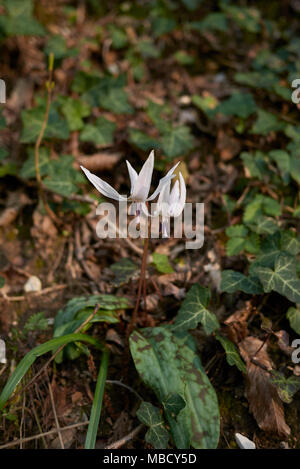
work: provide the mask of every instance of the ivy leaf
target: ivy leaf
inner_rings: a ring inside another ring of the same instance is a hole
[[[171,330],[178,330],[182,331],[184,330],[195,329],[199,323],[201,323],[206,334],[210,334],[220,327],[217,317],[207,309],[210,297],[210,290],[194,284],[188,292],[180,308]]]
[[[237,255],[244,250],[246,242],[246,239],[244,238],[234,237],[230,239],[229,239],[226,244],[226,252],[227,256],[232,256]]]
[[[300,281],[297,276],[296,271],[296,260],[295,258],[285,254],[280,254],[276,260],[274,270],[263,266],[257,266],[256,272],[263,285],[265,293],[274,290],[286,297],[293,302],[300,302]]]
[[[129,139],[130,143],[131,143],[144,151],[148,151],[152,149],[157,149],[161,148],[161,144],[155,139],[149,136],[143,132],[137,129],[129,129]]]
[[[182,0],[182,2],[186,7],[188,10],[193,11],[195,10],[202,4],[203,0]]]
[[[264,71],[263,73],[260,71],[255,71],[253,72],[246,72],[248,73],[239,72],[235,74],[234,79],[239,83],[257,88],[270,89],[274,84],[278,83],[278,77],[274,72],[270,71]]]
[[[177,25],[176,21],[172,18],[170,18],[162,16],[157,16],[152,19],[152,23],[151,25],[153,33],[155,37],[158,37],[164,34],[166,34],[170,32],[175,29]]]
[[[114,284],[118,286],[126,284],[133,276],[135,273],[137,269],[136,265],[131,259],[127,258],[122,258],[120,261],[115,263],[110,266],[110,270],[114,273],[115,277],[115,279]]]
[[[292,402],[292,399],[295,393],[299,391],[300,387],[300,377],[296,376],[290,376],[289,378],[285,378],[284,374],[280,372],[275,370],[271,370],[271,376],[270,381],[276,386],[278,394],[282,401],[288,404]]]
[[[34,108],[22,111],[21,115],[23,126],[21,137],[21,143],[34,143],[38,138],[45,116],[45,103],[43,102]],[[44,139],[58,139],[67,140],[69,137],[69,128],[66,120],[61,117],[57,109],[57,103],[53,102],[50,107],[48,122],[44,135]]]
[[[247,371],[246,366],[244,362],[240,356],[235,346],[227,337],[223,336],[221,336],[217,331],[216,335],[216,339],[220,342],[224,349],[226,354],[226,358],[229,365],[233,366],[235,365],[242,373],[247,374]]]
[[[23,165],[20,172],[20,176],[25,179],[36,178],[35,162],[34,149],[30,147],[28,151],[29,156]],[[41,147],[39,150],[39,167],[40,175],[43,176],[47,175],[49,170],[50,157],[50,153],[49,149],[45,147]]]
[[[152,405],[151,403],[143,401],[138,409],[136,414],[140,421],[149,427],[149,429],[146,434],[145,437],[146,442],[153,445],[155,449],[166,449],[169,439],[169,433],[164,425],[164,421],[160,412],[158,408]]]
[[[253,33],[258,33],[261,29],[260,20],[261,22],[261,14],[259,10],[255,8],[243,7],[232,5],[228,5],[224,3],[221,3],[221,7],[241,28]]]
[[[77,184],[76,184],[78,175],[77,171],[73,168],[72,164],[74,160],[73,155],[63,155],[57,160],[51,160],[47,167],[47,178],[43,179],[43,184],[51,190],[59,194],[64,196],[68,196],[72,194],[77,191]]]
[[[240,156],[249,172],[251,177],[255,178],[256,177],[260,179],[260,180],[264,178],[263,177],[267,172],[267,165],[265,160],[265,156],[262,152],[258,151],[257,150],[254,154],[254,155],[248,152],[242,152]]]
[[[290,179],[289,175],[290,171],[290,157],[289,153],[283,150],[273,150],[269,152],[269,157],[276,162],[277,165],[282,177],[284,182],[288,183]]]
[[[119,88],[112,88],[108,90],[107,94],[102,94],[99,101],[99,105],[103,108],[109,111],[113,112],[117,114],[127,113],[129,114],[133,113],[133,107],[129,104],[128,99],[127,93],[123,89]]]
[[[196,30],[200,32],[208,30],[208,31],[212,30],[216,30],[226,32],[228,29],[228,25],[225,13],[217,12],[215,13],[211,13],[204,17],[204,19],[200,21],[196,21],[192,22],[187,25],[190,29],[192,29]]]
[[[113,141],[113,135],[116,128],[116,124],[102,116],[96,119],[95,124],[89,124],[85,125],[85,126],[80,134],[80,140],[83,141],[91,142],[96,145],[103,146],[111,144]]]
[[[272,131],[279,131],[284,129],[285,125],[285,124],[278,119],[275,115],[262,109],[259,109],[257,113],[258,113],[258,117],[257,119],[253,125],[251,130],[250,133],[263,135],[267,135]]]
[[[91,112],[90,106],[86,103],[79,99],[75,99],[70,97],[59,96],[58,100],[61,110],[67,121],[69,126],[70,131],[74,131],[82,129],[84,125],[83,118],[88,117]]]
[[[34,6],[32,0],[4,0],[3,3],[7,13],[7,16],[0,16],[0,24],[8,35],[44,35],[45,31],[43,27],[33,16],[33,10]]]
[[[263,293],[262,287],[259,281],[256,277],[252,276],[247,277],[239,272],[231,270],[225,270],[222,272],[221,291],[229,293],[232,293],[239,290],[244,292],[248,294],[259,294]]]
[[[248,116],[256,111],[257,106],[253,98],[252,94],[248,93],[234,92],[230,98],[224,101],[216,108],[216,112],[219,112],[227,116],[235,115],[242,118],[247,118]]]
[[[184,399],[178,394],[174,393],[170,393],[167,397],[162,403],[165,410],[167,412],[173,417],[176,417],[180,412],[186,405],[186,403]]]
[[[209,94],[204,97],[203,97],[199,95],[193,95],[192,98],[192,103],[206,114],[208,118],[212,118],[215,116],[217,107],[218,105],[218,100],[211,94]]]
[[[44,47],[44,52],[48,55],[50,55],[50,53],[53,53],[55,59],[62,59],[68,57],[75,57],[79,52],[77,48],[68,48],[66,40],[63,36],[59,35],[52,35],[48,41],[48,42],[45,48]]]
[[[299,335],[300,335],[300,309],[297,304],[297,308],[293,307],[290,307],[287,312],[287,317],[293,330]]]
[[[162,148],[164,153],[168,158],[172,159],[176,157],[185,155],[189,151],[193,148],[194,144],[194,140],[191,134],[189,127],[185,126],[178,126],[171,129],[163,135],[162,140]]]
[[[154,252],[152,256],[154,265],[158,271],[164,274],[173,273],[174,271],[172,267],[169,262],[168,257],[167,255],[156,253],[158,252]]]

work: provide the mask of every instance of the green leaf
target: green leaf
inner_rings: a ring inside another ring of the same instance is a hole
[[[244,250],[246,242],[246,240],[245,238],[233,237],[228,240],[226,244],[226,252],[227,256],[230,256],[237,255]]]
[[[226,100],[219,104],[219,105],[216,109],[216,111],[229,116],[234,115],[238,116],[242,118],[247,118],[251,114],[255,112],[257,107],[252,95],[250,93],[234,92],[230,98]]]
[[[160,57],[161,53],[159,49],[155,45],[153,41],[149,38],[147,39],[139,40],[136,46],[137,46],[138,49],[143,58],[147,59],[148,58],[156,58]]]
[[[129,129],[129,140],[132,144],[145,151],[148,151],[152,149],[157,149],[161,148],[161,144],[155,139],[149,136],[143,132],[137,129]]]
[[[294,156],[292,156],[290,162],[290,174],[293,179],[299,184],[300,184],[300,157]]]
[[[211,13],[207,15],[204,19],[200,21],[195,21],[187,24],[188,28],[196,30],[200,32],[205,31],[215,30],[220,31],[226,32],[228,29],[228,25],[226,17],[224,14],[220,12],[215,12],[217,13]]]
[[[285,378],[284,374],[280,372],[275,370],[271,370],[271,376],[270,381],[271,379],[272,384],[276,386],[279,396],[283,402],[290,404],[294,395],[294,394],[298,392],[300,388],[300,377],[296,376],[290,376],[289,378]]]
[[[274,290],[286,297],[293,302],[300,302],[300,281],[297,276],[296,271],[296,258],[281,253],[276,260],[274,270],[263,266],[257,266],[256,272],[263,285],[265,293]]]
[[[143,329],[139,332],[135,331],[130,338],[130,349],[137,369],[145,384],[151,387],[161,403],[165,402],[170,394],[179,394],[187,404],[174,419],[172,411],[164,410],[176,448],[187,449],[191,446],[197,449],[212,448],[217,447],[219,436],[219,412],[216,394],[211,385],[196,353],[196,345],[192,337],[188,334],[181,335],[172,333],[169,329],[161,327]]]
[[[78,175],[76,170],[72,166],[74,159],[72,155],[63,155],[57,160],[53,160],[49,161],[47,168],[47,178],[43,179],[43,184],[52,191],[64,196],[68,196],[72,194],[77,191],[77,179]]]
[[[220,327],[217,317],[207,309],[210,297],[210,293],[209,289],[200,286],[195,283],[188,292],[183,302],[175,319],[174,325],[172,326],[172,330],[177,330],[182,331],[196,328],[199,322],[201,323],[205,331],[208,335]]]
[[[0,288],[3,288],[5,284],[5,278],[2,276],[0,276]]]
[[[226,228],[226,235],[229,237],[238,237],[236,238],[244,237],[248,234],[248,230],[244,225],[238,224],[237,225],[233,225]]]
[[[172,393],[170,393],[167,397],[165,401],[162,402],[164,408],[172,417],[176,417],[180,412],[186,405],[186,403],[184,399],[178,394]]]
[[[257,88],[270,89],[274,84],[278,83],[278,77],[274,72],[270,71],[264,71],[263,73],[260,71],[255,71],[253,72],[239,72],[235,74],[234,79],[239,83]]]
[[[166,449],[169,439],[169,433],[165,427],[163,418],[158,408],[152,405],[151,403],[143,401],[138,409],[136,414],[140,421],[149,427],[149,429],[146,434],[145,437],[146,442],[154,446],[155,449]]]
[[[47,55],[50,55],[50,53],[54,53],[54,58],[59,60],[68,57],[75,57],[79,52],[77,48],[68,48],[66,40],[63,36],[59,35],[52,35],[49,39],[44,51]]]
[[[43,27],[33,16],[33,9],[34,5],[32,0],[3,0],[3,4],[7,12],[7,16],[0,17],[0,26],[5,30],[6,34],[11,35],[44,35],[45,31]]]
[[[124,48],[127,44],[128,40],[126,32],[122,29],[113,24],[109,24],[108,28],[112,42],[112,47],[115,49],[120,49]]]
[[[100,97],[99,104],[101,107],[109,111],[113,112],[117,114],[127,113],[129,114],[133,113],[133,107],[129,104],[128,99],[127,93],[123,89],[119,88],[112,88],[108,90],[107,94],[104,94]]]
[[[97,382],[91,411],[89,424],[85,442],[85,449],[94,449],[96,441],[98,430],[101,412],[105,385],[108,367],[109,351],[108,349],[104,349],[102,355],[101,363],[97,379]]]
[[[114,285],[119,286],[126,284],[133,277],[137,270],[137,266],[136,265],[131,259],[127,258],[122,258],[121,260],[115,263],[110,266],[110,270],[112,270],[115,276]]]
[[[256,177],[263,180],[263,176],[267,174],[268,167],[267,169],[267,167],[265,155],[261,152],[257,151],[253,154],[252,154],[248,152],[242,152],[240,156],[249,172],[251,177],[255,178]]]
[[[288,183],[290,179],[289,177],[290,169],[290,157],[289,153],[283,150],[273,150],[269,152],[269,157],[276,162],[277,165],[282,177],[284,182]]]
[[[30,331],[41,331],[46,330],[49,326],[48,320],[45,318],[45,314],[44,312],[40,312],[40,313],[33,314],[26,322],[24,326],[23,325],[22,333],[23,335],[27,335]]]
[[[267,135],[272,131],[279,131],[284,129],[285,124],[278,119],[275,115],[262,109],[257,110],[258,117],[255,123],[254,123],[250,132],[254,134]]]
[[[2,410],[6,403],[13,393],[17,386],[36,359],[36,358],[49,352],[54,352],[58,347],[74,342],[86,342],[96,347],[101,350],[103,350],[103,345],[98,341],[89,335],[76,333],[78,334],[69,334],[62,337],[56,338],[49,341],[36,347],[26,354],[24,358],[20,362],[14,371],[10,376],[0,395],[0,411]]]
[[[235,346],[227,337],[223,336],[221,336],[217,331],[216,335],[216,339],[220,342],[224,349],[226,354],[226,358],[229,365],[233,366],[235,365],[242,373],[247,374],[247,370],[244,362],[240,356]]]
[[[83,141],[91,142],[96,145],[103,146],[113,143],[113,138],[114,132],[116,128],[116,124],[102,116],[96,119],[95,125],[89,124],[85,125],[85,126],[80,134],[80,140]]]
[[[256,277],[251,276],[247,277],[239,272],[231,270],[225,270],[222,272],[221,291],[231,293],[238,291],[242,291],[248,294],[259,294],[263,293],[262,287],[259,281]]]
[[[91,113],[91,109],[89,105],[79,99],[75,99],[70,97],[59,96],[58,100],[61,110],[67,121],[69,126],[70,131],[82,130],[84,123],[83,118],[88,117]]]
[[[297,304],[297,308],[293,307],[290,307],[287,312],[287,319],[288,319],[293,330],[299,335],[300,335],[300,309]]]
[[[182,2],[186,7],[188,10],[193,11],[194,11],[202,4],[203,0],[182,0]]]
[[[154,265],[158,271],[164,274],[173,273],[174,271],[172,267],[169,262],[168,257],[167,255],[156,253],[158,252],[154,252],[152,256]]]
[[[193,148],[194,144],[194,140],[191,133],[190,128],[186,126],[178,126],[171,129],[163,135],[162,140],[162,148],[164,153],[168,158],[172,159],[179,156],[183,156]]]
[[[152,19],[152,30],[155,37],[158,37],[164,34],[166,34],[170,32],[175,29],[177,25],[175,20],[174,19],[162,16],[157,16]]]
[[[212,118],[215,116],[217,107],[218,105],[218,100],[212,95],[208,95],[204,97],[203,97],[199,95],[193,95],[192,98],[192,103],[206,114],[208,118]]]
[[[29,157],[28,158],[23,165],[20,172],[20,176],[25,179],[36,178],[35,162],[34,149],[29,147],[28,152]],[[40,175],[43,176],[47,175],[49,170],[50,154],[49,148],[44,147],[39,148],[39,167]]]
[[[45,116],[45,104],[43,103],[34,108],[22,111],[21,115],[23,126],[21,137],[21,143],[35,143],[39,135]],[[57,103],[53,102],[50,107],[48,122],[44,135],[44,139],[60,139],[65,140],[69,138],[69,128],[66,120],[61,117],[57,109]]]
[[[261,14],[259,10],[255,8],[243,7],[232,5],[228,5],[224,3],[221,3],[221,7],[229,16],[232,19],[243,29],[250,32],[255,33],[259,32],[261,29],[260,20],[261,22]]]

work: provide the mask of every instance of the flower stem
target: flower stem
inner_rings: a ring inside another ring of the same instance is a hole
[[[127,338],[130,335],[136,323],[137,315],[139,307],[143,285],[144,285],[144,297],[145,295],[145,289],[146,289],[145,285],[146,275],[147,257],[149,241],[148,235],[145,239],[144,244],[142,262],[140,274],[139,284],[138,286],[137,297],[135,306],[127,332]]]

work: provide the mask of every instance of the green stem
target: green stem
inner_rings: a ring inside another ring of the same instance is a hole
[[[102,405],[103,398],[106,379],[107,374],[109,354],[109,350],[105,349],[102,356],[100,368],[99,372],[93,401],[88,429],[85,442],[85,449],[94,449],[96,441],[97,434],[99,423]]]

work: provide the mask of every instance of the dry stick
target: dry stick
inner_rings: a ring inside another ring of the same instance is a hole
[[[60,346],[57,350],[43,366],[33,377],[19,392],[20,393],[24,392],[27,388],[31,386],[40,375],[46,370],[49,365],[61,351],[65,348],[66,344]],[[80,332],[85,326],[96,314],[100,307],[100,304],[97,304],[93,312],[74,332],[74,334]]]
[[[133,430],[127,435],[114,443],[105,447],[104,449],[117,449],[124,445],[126,443],[134,438],[141,430],[144,426],[145,425],[141,424]],[[1,450],[1,446],[0,448]]]
[[[66,449],[64,447],[63,439],[61,434],[60,427],[56,411],[53,394],[52,389],[49,378],[48,376],[48,386],[51,402],[52,407],[55,420],[55,422],[59,438],[61,447],[62,449]]]
[[[23,438],[22,441],[24,443],[47,436],[57,433],[59,431],[56,429],[51,429],[53,430],[29,437]],[[68,426],[60,428],[60,432],[85,425],[89,425],[89,421],[85,421],[87,422],[82,422]],[[19,439],[14,441],[0,446],[0,450],[15,446],[20,444],[20,440]]]
[[[47,94],[46,111],[40,132],[37,140],[35,146],[35,165],[36,179],[37,181],[39,194],[43,202],[46,211],[52,220],[56,223],[60,222],[59,221],[54,213],[49,206],[47,202],[45,194],[43,189],[43,185],[40,173],[39,164],[39,149],[47,126],[49,115],[51,100],[51,92],[54,84],[52,81],[53,71],[53,67],[54,57],[52,52],[49,58],[49,76],[47,84],[46,82]]]

